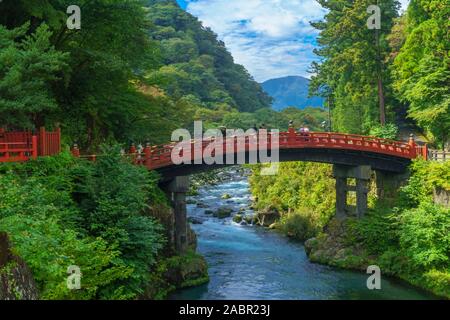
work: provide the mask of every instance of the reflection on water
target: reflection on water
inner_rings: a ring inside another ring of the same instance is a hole
[[[200,208],[195,204],[188,205],[188,214],[204,223],[192,226],[198,236],[198,251],[207,259],[209,266],[210,284],[182,290],[173,294],[171,299],[335,299],[430,299],[432,296],[408,285],[383,277],[381,290],[368,290],[366,286],[368,275],[310,263],[301,244],[290,240],[272,231],[250,226],[242,226],[232,222],[231,218],[218,219],[204,213],[206,209],[214,210],[222,206],[233,208],[235,213],[244,207],[246,214],[253,214],[248,208],[251,202],[247,179],[242,178],[215,186],[208,186],[201,190],[198,196],[191,198],[206,204],[208,208]],[[220,198],[226,193],[232,197],[226,200]]]

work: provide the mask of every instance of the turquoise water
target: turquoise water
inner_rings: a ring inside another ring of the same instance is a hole
[[[302,243],[295,242],[272,231],[252,226],[242,226],[232,222],[231,218],[221,220],[205,214],[205,208],[200,208],[195,203],[188,206],[188,215],[203,222],[192,226],[198,236],[198,250],[206,259],[209,265],[210,284],[178,291],[170,299],[207,299],[214,300],[245,299],[299,299],[303,300],[328,299],[434,299],[431,295],[404,283],[382,276],[381,290],[369,290],[366,285],[368,274],[337,269],[308,262]],[[251,202],[247,179],[243,178],[238,179],[215,186],[208,186],[201,190],[199,195],[191,198],[206,204],[211,211],[221,206],[228,206],[237,211],[243,207],[249,215],[253,212],[248,208]],[[220,197],[226,193],[230,194],[232,199],[224,200]]]

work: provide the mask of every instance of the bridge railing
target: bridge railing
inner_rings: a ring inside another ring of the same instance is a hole
[[[407,142],[402,142],[374,137],[349,134],[313,132],[306,134],[292,132],[285,133],[280,133],[280,148],[321,148],[342,149],[362,151],[379,153],[413,159],[417,156],[417,148],[422,148],[415,145],[414,140]]]
[[[236,136],[225,139],[208,138],[203,140],[192,140],[179,143],[175,142],[156,146],[147,145],[139,151],[133,144],[128,153],[124,154],[136,164],[145,166],[150,169],[157,169],[172,165],[172,155],[194,162],[199,159],[201,164],[205,150],[209,147],[211,156],[218,156],[214,147],[219,147],[219,152],[223,155],[270,149],[276,146],[280,149],[312,149],[316,148],[348,150],[376,153],[410,159],[420,156],[426,159],[428,158],[428,147],[416,145],[412,137],[409,142],[403,142],[373,137],[350,134],[315,132],[305,134],[289,130],[288,132],[260,134],[262,133],[246,136]],[[75,148],[71,151],[75,156],[80,157],[79,149]],[[96,159],[95,155],[86,155],[82,157],[92,160]]]
[[[223,155],[240,152],[247,152],[255,150],[271,149],[275,145],[274,140],[278,135],[278,148],[283,149],[320,148],[350,150],[377,153],[411,159],[421,156],[426,159],[428,158],[428,150],[427,146],[417,146],[412,138],[409,142],[402,142],[374,137],[349,134],[313,132],[307,134],[299,133],[292,130],[286,132],[282,132],[277,134],[269,133],[265,136],[266,141],[263,140],[263,136],[258,134],[242,137],[232,137],[226,140],[210,138],[199,141],[192,140],[182,143],[173,143],[157,146],[146,146],[142,152],[138,152],[134,149],[129,151],[136,163],[147,166],[150,169],[156,169],[167,166],[172,164],[172,152],[193,162],[198,158],[202,158],[205,149],[213,143],[221,145]],[[211,156],[216,156],[213,151]]]

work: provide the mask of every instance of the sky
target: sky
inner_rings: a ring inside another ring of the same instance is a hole
[[[244,65],[253,77],[259,82],[275,78],[293,75],[299,75],[310,79],[311,75],[308,71],[312,62],[319,58],[313,54],[313,50],[316,46],[316,38],[318,33],[308,22],[321,20],[326,12],[315,0],[177,0],[181,7],[200,19],[204,25],[210,27],[225,43],[237,63]],[[403,10],[410,0],[401,0]]]

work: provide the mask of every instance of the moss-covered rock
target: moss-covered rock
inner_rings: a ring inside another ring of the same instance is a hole
[[[166,276],[168,280],[172,283],[178,288],[183,288],[200,285],[209,282],[208,267],[205,259],[201,256],[192,251],[182,256],[176,256],[168,259]]]
[[[334,218],[327,227],[327,233],[321,233],[317,236],[306,241],[304,245],[306,253],[311,261],[338,267],[343,268],[365,271],[367,266],[371,265],[373,261],[359,244],[349,244],[347,240],[347,221],[342,221]]]
[[[0,232],[0,300],[34,300],[38,299],[38,290],[34,279],[30,269],[22,259],[11,252],[11,249],[7,234],[3,232]]]
[[[237,214],[233,217],[233,221],[236,223],[241,223],[243,220],[243,215],[239,214]]]
[[[231,208],[225,207],[221,207],[223,208],[219,208],[213,215],[218,218],[221,219],[222,219],[230,217],[233,211]]]

